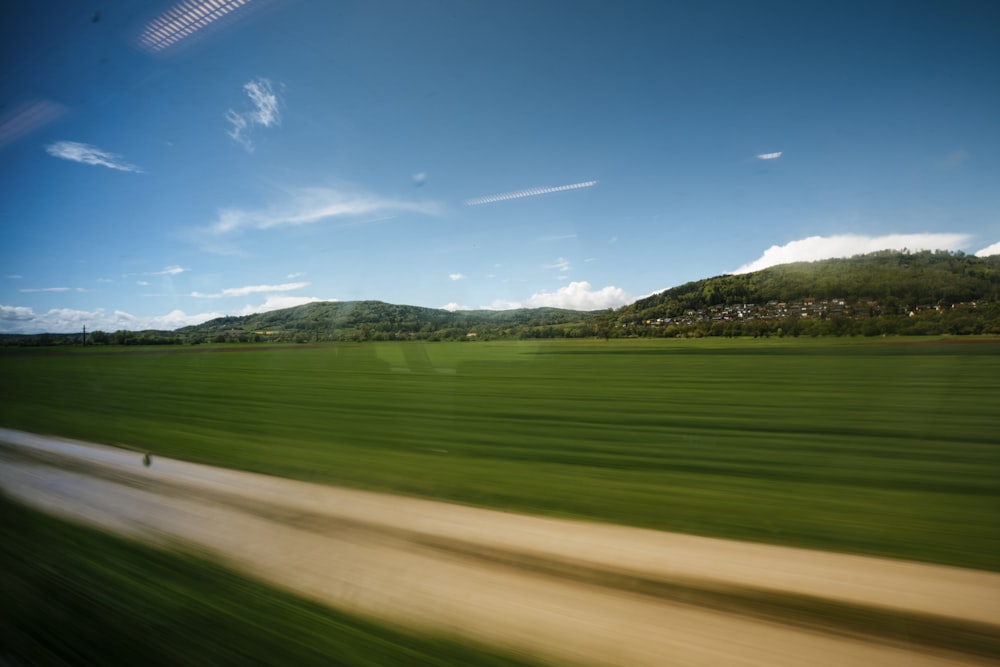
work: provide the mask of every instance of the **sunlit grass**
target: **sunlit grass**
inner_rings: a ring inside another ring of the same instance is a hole
[[[611,521],[664,529],[1000,569],[1000,358],[1000,345],[901,340],[760,340],[680,341],[567,341],[504,343],[370,344],[260,350],[248,347],[81,351],[67,355],[38,352],[0,354],[0,368],[6,380],[0,392],[0,421],[4,426],[148,449],[154,453],[266,473],[533,512]]]

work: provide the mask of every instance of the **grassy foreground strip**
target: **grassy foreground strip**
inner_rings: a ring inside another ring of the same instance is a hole
[[[73,352],[38,350],[0,352],[0,426],[140,448],[157,454],[283,476],[531,512],[601,520],[669,530],[1000,570],[1000,443],[1000,346],[996,340],[872,339],[717,340],[388,343],[299,347],[100,348]]]
[[[529,662],[451,640],[418,637],[340,613],[255,582],[194,556],[157,550],[55,519],[0,496],[0,571],[0,662],[5,664],[72,665],[348,665],[352,666],[415,665],[521,665]]]

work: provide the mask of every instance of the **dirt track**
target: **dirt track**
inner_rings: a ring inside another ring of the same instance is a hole
[[[0,430],[0,487],[9,495],[47,511],[152,542],[190,544],[247,573],[331,605],[416,628],[453,633],[518,650],[558,664],[607,665],[901,665],[994,664],[1000,652],[1000,574],[673,534],[616,526],[547,519],[317,485],[157,458],[148,469],[137,452]]]

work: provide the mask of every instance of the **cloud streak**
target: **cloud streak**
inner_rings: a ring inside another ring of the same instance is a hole
[[[348,192],[329,188],[300,188],[291,191],[290,196],[286,201],[256,210],[232,208],[221,210],[216,221],[207,230],[214,234],[225,234],[248,228],[262,230],[282,226],[309,224],[336,219],[350,219],[374,215],[378,216],[406,212],[434,215],[440,214],[441,208],[437,203],[393,199],[367,193]]]
[[[550,187],[539,187],[496,194],[474,198],[466,200],[465,204],[469,206],[476,206],[498,202],[537,196],[558,192],[587,188],[597,185],[597,180],[593,180],[583,182],[565,185]]]
[[[135,173],[142,173],[140,168],[125,161],[121,155],[107,152],[89,144],[70,141],[59,141],[45,147],[46,152],[52,156],[67,160],[95,166],[103,166],[111,169]]]
[[[259,126],[267,128],[280,124],[279,101],[272,88],[271,82],[267,79],[259,77],[244,84],[243,89],[249,98],[252,109],[242,112],[237,112],[232,109],[228,110],[225,116],[231,127],[227,134],[235,141],[240,144],[249,152],[254,151],[254,144],[248,136],[254,127]]]
[[[301,289],[309,285],[309,282],[294,282],[273,285],[263,284],[224,289],[217,293],[209,294],[198,292],[192,292],[189,296],[200,298],[217,298],[236,297],[259,293],[268,293],[290,291]]]
[[[155,272],[150,272],[143,275],[155,276],[170,275],[176,275],[189,270],[179,266],[170,266],[161,271]]]
[[[550,269],[554,269],[560,272],[564,273],[570,270],[571,266],[570,261],[563,257],[559,257],[553,264],[547,265],[543,268]]]
[[[762,160],[771,160],[776,159],[781,157],[784,151],[777,151],[779,152],[765,153],[756,155],[756,158]]]
[[[953,233],[926,233],[924,234],[897,234],[878,236],[853,235],[815,236],[793,241],[783,245],[774,245],[767,249],[759,258],[736,269],[733,274],[749,273],[780,264],[844,257],[883,250],[959,250],[970,240],[969,234]]]

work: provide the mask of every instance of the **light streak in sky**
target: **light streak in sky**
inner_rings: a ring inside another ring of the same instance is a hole
[[[529,197],[565,191],[591,187],[597,184],[597,180],[592,180],[578,183],[551,187],[539,187],[496,194],[466,200],[466,205],[470,206],[474,206]]]

